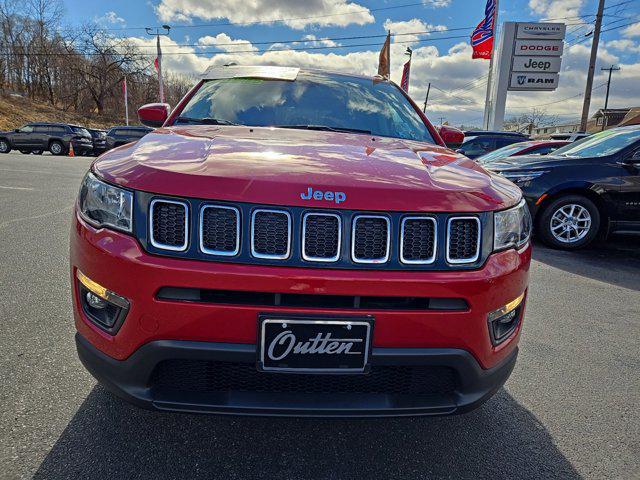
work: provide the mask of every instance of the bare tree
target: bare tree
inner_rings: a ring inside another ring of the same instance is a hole
[[[518,116],[513,116],[505,121],[505,127],[508,129],[521,132],[531,134],[534,128],[557,125],[558,121],[558,116],[547,114],[547,111],[543,109],[533,108],[530,112],[522,114]]]

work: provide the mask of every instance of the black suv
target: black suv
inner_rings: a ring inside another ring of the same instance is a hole
[[[486,131],[467,131],[465,134],[465,140],[457,151],[468,157],[473,159],[500,148],[519,142],[525,141],[530,138],[525,135],[518,132]]]
[[[109,130],[106,137],[106,151],[129,143],[137,141],[153,130],[150,128],[142,126],[117,126],[119,127],[114,127]]]
[[[60,123],[30,123],[20,128],[6,132],[0,132],[0,153],[9,153],[13,148],[24,153],[33,153],[40,154],[47,149],[54,155],[65,155],[72,144],[75,153],[82,154],[89,152],[93,149],[93,145],[90,134],[83,127],[73,127],[69,125]]]
[[[93,143],[93,150],[92,152],[94,156],[98,156],[106,151],[106,139],[107,133],[105,130],[86,128],[91,135]]]
[[[484,167],[501,174],[515,183],[522,189],[535,221],[535,231],[541,240],[554,248],[574,249],[586,246],[600,234],[619,232],[640,232],[640,126],[629,126],[604,131],[567,145],[546,156],[516,156],[485,163]]]

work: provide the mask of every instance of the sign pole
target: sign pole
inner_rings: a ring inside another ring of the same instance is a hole
[[[497,49],[496,47],[497,43],[497,37],[496,33],[498,24],[499,0],[495,0],[495,7],[493,35],[494,35],[489,67],[488,80],[485,101],[485,105],[483,121],[483,129],[488,131],[491,113],[493,109],[492,98],[493,75],[494,67],[494,60]]]

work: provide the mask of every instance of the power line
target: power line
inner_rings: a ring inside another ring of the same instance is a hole
[[[198,52],[194,51],[186,52],[163,52],[163,55],[209,55],[225,53],[228,54],[251,53],[255,54],[282,51],[302,51],[319,50],[334,49],[355,48],[373,46],[380,46],[379,42],[374,43],[366,43],[345,45],[304,47],[259,49],[255,50],[243,50],[226,52],[214,51],[204,51]],[[11,56],[29,55],[38,56],[101,56],[105,54],[97,53],[63,52],[59,53],[47,52],[31,52],[25,53],[5,52],[4,55]],[[395,42],[393,44],[403,44],[420,43],[452,39],[469,38],[468,34],[456,36],[441,37]],[[153,53],[147,53],[148,56]]]

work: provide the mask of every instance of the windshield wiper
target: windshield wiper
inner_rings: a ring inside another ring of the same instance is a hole
[[[309,130],[326,131],[356,133],[371,134],[371,131],[367,130],[350,128],[342,127],[333,127],[321,125],[273,125],[274,128],[304,129]]]
[[[215,125],[222,125],[237,126],[241,124],[232,122],[225,120],[213,118],[197,118],[181,116],[176,119],[176,123],[188,123],[192,124]]]

